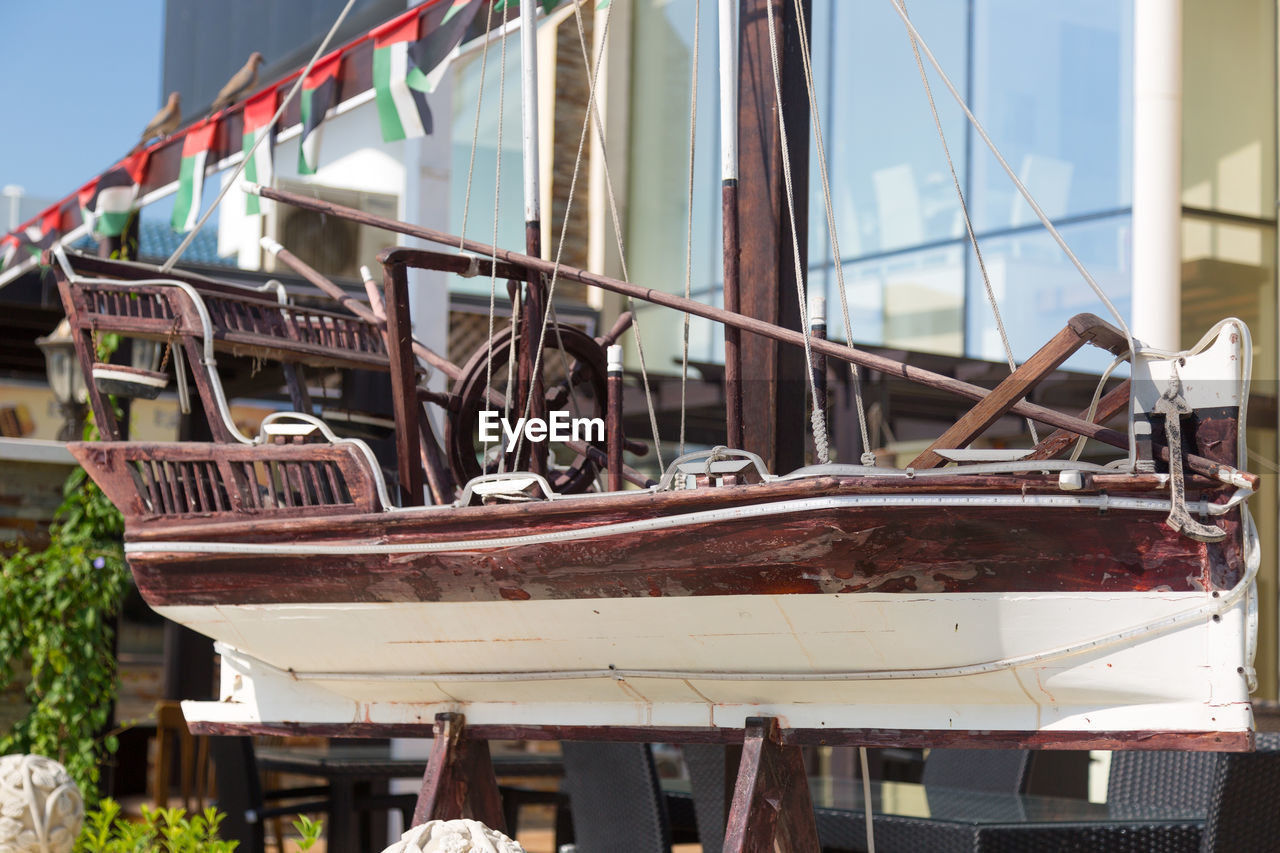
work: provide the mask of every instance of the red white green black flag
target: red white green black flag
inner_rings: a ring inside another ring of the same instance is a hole
[[[83,220],[99,236],[118,236],[122,233],[135,205],[146,167],[148,152],[144,149],[133,154],[80,190],[78,194]]]
[[[251,99],[244,108],[244,131],[242,139],[242,149],[247,161],[244,171],[244,180],[269,187],[273,182],[273,169],[274,125],[272,121],[276,107],[276,89],[271,89]],[[263,212],[267,203],[254,194],[246,194],[246,215],[257,215]],[[252,146],[261,137],[265,137],[255,151]]]
[[[377,107],[383,140],[387,142],[422,136],[432,131],[432,121],[426,95],[435,89],[448,64],[450,56],[465,34],[483,0],[453,0],[449,3],[438,3],[423,15],[415,9],[373,30],[371,34],[374,38],[373,77]]]
[[[172,229],[180,233],[185,233],[194,227],[200,212],[207,157],[212,145],[217,126],[216,121],[207,121],[188,130],[184,138],[179,176],[179,184],[171,221]]]
[[[341,53],[335,53],[316,62],[311,71],[304,80],[300,105],[302,128],[299,150],[298,170],[299,174],[315,174],[318,160],[318,151],[321,135],[321,124],[327,112],[336,103],[337,77],[341,60]]]
[[[42,214],[39,225],[33,224],[6,235],[0,242],[0,270],[33,257],[38,257],[42,251],[52,247],[62,233],[62,212],[60,206],[55,206]]]

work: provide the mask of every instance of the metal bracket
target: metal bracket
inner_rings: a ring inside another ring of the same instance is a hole
[[[1226,538],[1226,531],[1216,526],[1202,524],[1191,517],[1186,508],[1181,421],[1181,417],[1191,413],[1191,408],[1180,392],[1180,382],[1175,381],[1155,403],[1153,413],[1165,415],[1165,431],[1170,454],[1169,462],[1171,497],[1170,514],[1165,523],[1172,529],[1198,541],[1205,542],[1217,542]]]

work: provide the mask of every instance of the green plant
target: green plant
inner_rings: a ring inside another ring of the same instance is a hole
[[[0,687],[9,686],[30,674],[24,690],[29,709],[10,731],[0,736],[0,753],[25,752],[44,755],[60,761],[79,785],[88,803],[96,802],[100,761],[117,747],[114,736],[104,735],[116,689],[116,664],[113,651],[112,617],[117,613],[128,580],[121,542],[123,524],[120,514],[78,467],[64,483],[64,500],[55,515],[48,546],[41,552],[22,547],[0,561]]]
[[[322,831],[322,822],[314,820],[308,816],[301,814],[291,823],[300,836],[297,843],[299,850],[305,851],[311,848],[318,840]]]
[[[86,813],[83,827],[74,847],[74,853],[197,853],[232,853],[239,843],[218,838],[218,830],[226,816],[211,807],[189,817],[183,809],[142,807],[142,821],[133,821],[122,814],[120,804],[108,798],[101,801],[99,807]],[[318,840],[322,831],[322,823],[300,814],[292,823],[299,834],[298,848],[303,851],[310,849]]]
[[[238,842],[218,838],[218,829],[225,816],[212,807],[190,817],[180,808],[152,808],[142,805],[142,822],[135,822],[122,815],[120,805],[110,798],[103,800],[98,808],[87,813],[83,827],[74,847],[74,853],[153,853],[158,850],[167,853],[233,853]]]

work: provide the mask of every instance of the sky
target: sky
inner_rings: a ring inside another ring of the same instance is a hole
[[[164,0],[2,0],[0,16],[6,36],[0,59],[0,90],[8,106],[4,131],[0,135],[0,186],[18,185],[29,195],[51,200],[63,198],[126,154],[160,105]],[[7,222],[7,208],[0,212],[0,231]]]

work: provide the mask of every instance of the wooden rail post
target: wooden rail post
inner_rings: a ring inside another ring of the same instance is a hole
[[[385,303],[387,312],[386,341],[390,364],[401,506],[419,506],[423,504],[423,476],[419,424],[421,409],[417,398],[416,373],[412,349],[412,333],[406,267],[401,263],[390,262],[384,266]]]

